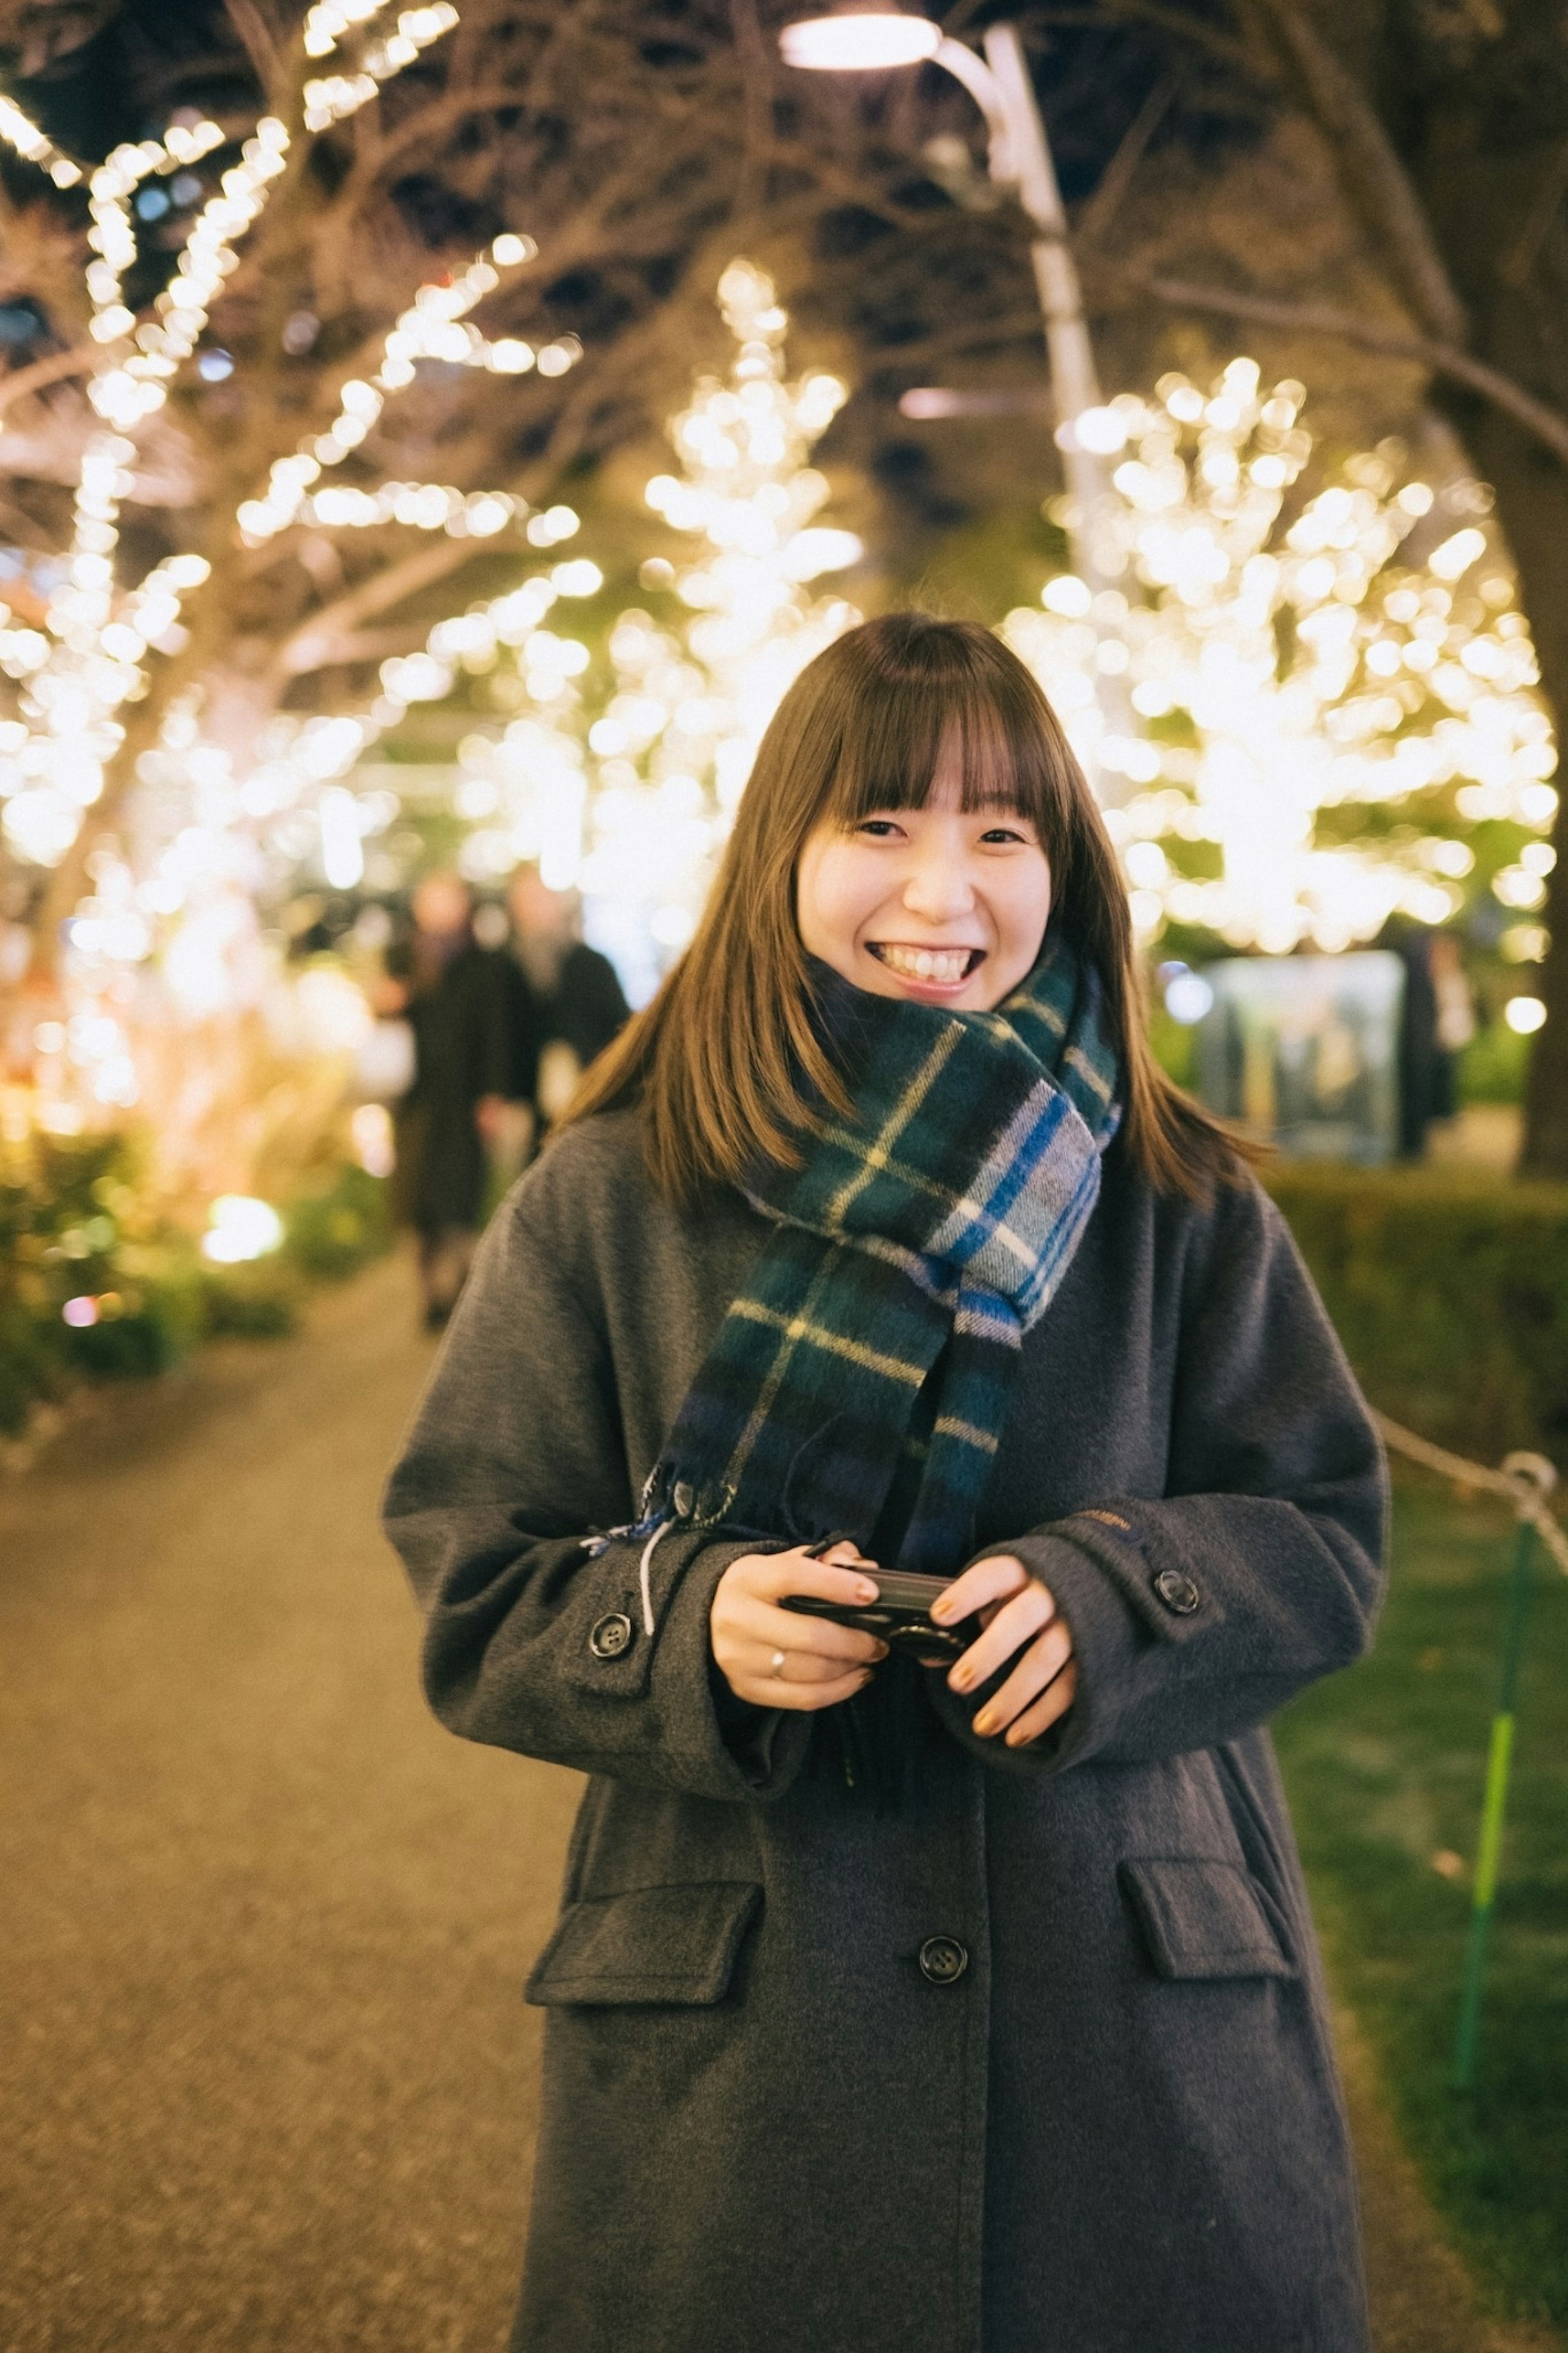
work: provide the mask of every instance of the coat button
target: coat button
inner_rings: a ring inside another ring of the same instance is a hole
[[[952,1937],[939,1936],[927,1938],[921,1947],[918,1957],[921,1970],[930,1984],[941,1986],[952,1985],[961,1978],[968,1968],[969,1957],[964,1944]]]
[[[632,1644],[635,1630],[631,1620],[621,1611],[603,1615],[594,1625],[588,1638],[590,1650],[595,1658],[605,1662],[612,1661],[622,1655]]]
[[[681,1481],[675,1484],[671,1498],[672,1506],[676,1519],[683,1521],[691,1518],[695,1510],[696,1499],[693,1488],[689,1482]]]
[[[1167,1609],[1178,1616],[1194,1613],[1201,1607],[1201,1594],[1195,1583],[1185,1573],[1174,1568],[1165,1568],[1157,1573],[1152,1581],[1155,1593]]]

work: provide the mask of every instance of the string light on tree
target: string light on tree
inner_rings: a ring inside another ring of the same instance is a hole
[[[138,432],[165,402],[169,386],[205,331],[213,301],[236,266],[237,243],[258,217],[287,164],[292,138],[282,119],[264,116],[195,217],[169,281],[142,322],[122,301],[123,280],[138,251],[130,198],[148,176],[192,167],[227,142],[214,121],[171,125],[161,139],[120,146],[89,178],[91,333],[104,350],[86,388],[102,427],[89,438],[79,466],[70,548],[40,631],[0,608],[0,666],[20,684],[18,735],[0,769],[1,824],[11,850],[34,865],[56,865],[68,855],[124,740],[123,705],[147,691],[146,655],[177,644],[181,599],[207,577],[207,564],[193,554],[172,557],[129,592],[116,586],[120,508],[132,487]],[[265,493],[239,509],[240,538],[258,545],[293,522],[352,528],[384,523],[486,539],[529,517],[526,502],[500,491],[461,492],[447,485],[411,482],[315,487],[323,470],[344,460],[370,433],[387,397],[415,382],[421,359],[454,359],[502,375],[563,374],[581,353],[575,338],[563,337],[537,351],[519,339],[482,336],[467,314],[536,253],[531,238],[508,232],[457,276],[422,287],[385,339],[376,375],[345,383],[331,426],[271,470]],[[347,0],[310,13],[306,42],[312,57],[329,57],[351,32],[375,35],[357,61],[355,83],[364,96],[458,22],[449,5],[405,9],[384,36],[377,28],[384,11]],[[62,181],[57,153],[16,109],[0,110],[0,134]],[[306,129],[321,129],[345,111],[334,102],[325,112],[306,93]]]
[[[701,376],[669,432],[682,471],[655,475],[644,493],[649,509],[673,532],[696,543],[688,562],[653,558],[642,575],[649,589],[668,589],[687,615],[664,626],[641,607],[622,612],[609,632],[610,677],[588,676],[588,649],[539,628],[512,641],[517,686],[530,713],[496,742],[477,732],[462,748],[467,776],[481,795],[493,790],[478,862],[502,872],[520,857],[541,857],[557,888],[578,884],[592,903],[597,937],[634,970],[647,963],[650,934],[661,957],[683,944],[767,723],[795,675],[859,614],[842,598],[813,596],[809,584],[861,558],[858,538],[818,521],[829,485],[808,462],[813,447],[847,397],[843,382],[824,370],[788,381],[784,347],[789,322],[767,274],[740,259],[720,279],[719,305],[737,348],[726,377]],[[568,563],[551,575],[563,585],[578,567]],[[530,521],[530,539],[549,524],[549,514]]]
[[[393,796],[354,789],[355,765],[413,699],[446,691],[478,644],[493,655],[503,629],[526,634],[561,596],[590,593],[597,569],[579,559],[430,631],[423,653],[392,665],[369,711],[247,725],[204,709],[199,687],[168,705],[153,747],[141,755],[120,839],[106,838],[87,862],[93,886],[64,927],[60,976],[71,1011],[60,1029],[50,1114],[62,1125],[138,1100],[137,1056],[148,1047],[145,1008],[164,991],[177,1024],[240,1016],[273,987],[257,906],[312,857],[332,888],[353,888],[364,871],[362,843],[396,817]],[[0,606],[0,667],[18,686],[16,719],[0,719],[0,820],[9,849],[36,867],[67,859],[125,740],[124,706],[156,685],[155,660],[184,647],[183,602],[208,579],[208,562],[193,553],[173,554],[132,585],[117,580],[121,507],[135,489],[140,436],[205,334],[213,304],[237,266],[237,248],[279,183],[299,135],[280,116],[264,117],[195,215],[164,290],[140,316],[122,299],[138,248],[132,199],[149,177],[190,169],[233,142],[216,123],[173,124],[162,137],[119,149],[89,175],[60,156],[16,108],[0,101],[0,134],[64,185],[86,177],[89,214],[88,285],[98,357],[86,389],[100,425],[85,445],[77,479],[71,541],[40,626]],[[533,240],[508,231],[466,269],[421,287],[384,339],[375,374],[341,386],[336,416],[266,482],[266,528],[248,536],[256,545],[285,527],[389,523],[483,539],[522,525],[530,546],[551,549],[579,528],[574,512],[558,504],[537,514],[512,494],[418,482],[320,482],[370,435],[385,401],[416,382],[422,362],[454,362],[502,377],[563,375],[582,354],[571,335],[535,344],[482,333],[468,314],[535,257]],[[455,8],[379,9],[312,10],[312,54],[326,58],[351,34],[367,36],[348,63],[356,105],[458,21]],[[319,130],[353,108],[312,91],[300,109],[306,130]]]
[[[275,716],[239,756],[207,739],[195,695],[172,704],[156,746],[138,762],[140,850],[134,866],[115,849],[93,857],[94,889],[67,929],[73,992],[82,1016],[62,1029],[60,1057],[50,1067],[50,1119],[79,1125],[82,1105],[121,1112],[142,1101],[131,1020],[138,968],[156,952],[161,985],[181,1023],[215,1023],[271,1000],[276,1021],[285,992],[268,955],[257,907],[281,895],[300,867],[314,864],[330,889],[354,890],[364,878],[364,842],[387,829],[400,811],[395,794],[355,787],[354,770],[412,702],[444,699],[464,670],[484,670],[506,646],[524,649],[528,677],[542,705],[562,710],[590,658],[582,641],[540,626],[562,599],[594,595],[604,583],[596,565],[578,557],[434,626],[422,650],[382,664],[382,692],[369,710],[353,713]],[[535,739],[510,730],[502,760],[536,762],[542,744],[550,780],[541,839],[530,846],[554,871],[579,860],[584,782],[581,749],[542,716]]]
[[[316,487],[323,470],[339,465],[366,439],[388,396],[414,384],[419,360],[484,367],[499,375],[520,375],[537,366],[546,374],[562,375],[582,355],[576,337],[562,337],[538,351],[516,338],[488,339],[468,322],[468,312],[503,283],[503,276],[536,258],[533,239],[507,232],[461,274],[424,284],[384,340],[379,367],[369,378],[350,378],[339,389],[339,413],[326,431],[301,441],[294,452],[272,463],[265,494],[239,505],[236,520],[245,544],[260,546],[293,524],[361,528],[394,522],[415,529],[445,531],[453,535],[491,536],[528,512],[527,502],[494,490],[467,494],[437,483],[385,482],[372,490],[355,486]]]
[[[207,576],[205,562],[193,556],[173,558],[146,580],[117,617],[114,562],[121,502],[132,488],[135,430],[164,404],[168,385],[204,332],[211,302],[233,266],[234,241],[257,217],[286,154],[289,134],[276,119],[265,118],[195,222],[174,274],[142,327],[119,298],[123,273],[136,252],[128,196],[147,175],[189,166],[224,142],[217,125],[172,126],[163,140],[117,149],[89,179],[90,242],[96,256],[87,271],[94,338],[106,348],[87,385],[88,398],[106,427],[89,436],[79,467],[70,545],[60,583],[48,601],[45,632],[7,633],[11,674],[25,680],[18,712],[27,733],[1,821],[11,849],[36,864],[55,865],[69,852],[84,814],[101,796],[105,768],[124,739],[119,711],[146,687],[140,659],[151,639],[137,625],[138,596],[145,596],[163,638],[176,625],[179,596]]]
[[[284,170],[291,139],[281,120],[264,116],[194,221],[170,282],[156,298],[151,319],[140,326],[118,297],[127,239],[135,250],[127,199],[132,188],[150,173],[184,168],[225,141],[218,126],[205,122],[183,136],[172,126],[162,144],[116,150],[92,179],[95,195],[102,183],[102,203],[94,216],[101,263],[89,266],[89,286],[95,301],[95,338],[121,345],[134,333],[134,349],[102,364],[88,384],[89,399],[104,422],[122,434],[132,431],[164,405],[169,381],[191,356],[206,325],[212,303],[237,263],[236,245],[264,210],[272,185]],[[94,290],[93,269],[108,272],[97,280],[103,300]]]
[[[1394,911],[1432,924],[1454,916],[1474,857],[1463,832],[1487,818],[1546,831],[1555,814],[1554,751],[1527,626],[1482,526],[1463,517],[1486,509],[1479,485],[1453,485],[1441,506],[1426,482],[1401,480],[1400,452],[1387,447],[1356,457],[1285,526],[1285,501],[1312,452],[1298,383],[1262,388],[1255,362],[1234,360],[1206,394],[1180,375],[1163,378],[1153,401],[1123,395],[1086,420],[1106,455],[1120,458],[1100,532],[1116,586],[1097,591],[1071,574],[1047,582],[1040,607],[1009,613],[1002,632],[1037,673],[1081,752],[1136,788],[1107,818],[1121,847],[1141,932],[1152,939],[1169,920],[1206,927],[1235,945],[1282,954],[1307,941],[1331,951],[1373,936]],[[1106,673],[1123,681],[1144,733],[1122,735],[1107,729],[1092,684]],[[1407,826],[1375,837],[1332,816],[1372,808],[1411,811]],[[1524,863],[1499,892],[1519,907],[1539,906],[1545,886]]]
[[[414,62],[421,51],[458,22],[457,8],[444,4],[404,12],[394,34],[367,52],[357,72],[312,79],[304,86],[306,130],[319,132],[353,115],[375,96],[382,83]]]
[[[156,953],[161,983],[180,1022],[201,1025],[230,1018],[280,993],[256,909],[283,893],[300,867],[314,865],[331,890],[355,890],[364,878],[364,844],[395,821],[400,807],[393,793],[355,788],[354,770],[411,703],[447,696],[462,670],[486,668],[503,646],[528,648],[529,678],[543,702],[558,706],[589,659],[582,642],[539,626],[563,598],[593,595],[604,584],[596,565],[575,558],[434,626],[422,650],[382,664],[382,692],[369,711],[273,718],[239,756],[205,736],[196,696],[172,704],[157,744],[138,762],[140,850],[134,866],[117,851],[99,851],[93,860],[94,889],[67,929],[75,1000],[82,1009],[52,1071],[51,1118],[80,1121],[73,1088],[93,1107],[128,1110],[142,1098],[131,1032],[137,969]],[[556,750],[567,792],[550,791],[544,845],[551,860],[581,853],[582,754]],[[502,757],[519,757],[517,736]]]
[[[307,12],[302,37],[305,55],[313,60],[331,55],[346,33],[362,28],[385,11],[390,0],[318,0]]]
[[[860,616],[840,599],[816,599],[805,593],[812,580],[857,564],[865,551],[856,534],[814,522],[829,494],[826,479],[807,462],[811,450],[847,396],[844,384],[828,371],[813,371],[793,385],[785,379],[784,345],[789,322],[766,272],[736,259],[719,280],[720,309],[739,347],[727,381],[700,378],[692,402],[669,428],[683,475],[657,475],[646,488],[647,503],[672,530],[702,542],[694,561],[674,570],[674,593],[695,615],[683,630],[686,649],[702,668],[707,691],[677,702],[658,733],[661,749],[679,767],[710,781],[722,811],[733,811],[764,728],[788,684],[817,650]],[[634,623],[619,660],[630,680],[646,671],[652,646],[640,646]],[[605,715],[612,728],[622,716],[613,703]]]
[[[0,93],[0,138],[18,154],[46,171],[56,185],[64,188],[79,185],[84,175],[81,167],[58,149],[9,97]]]
[[[472,827],[460,853],[464,871],[476,882],[497,881],[523,859],[538,860],[552,887],[571,888],[580,877],[588,785],[584,741],[584,680],[593,659],[584,640],[543,624],[560,599],[593,596],[604,586],[603,574],[590,559],[566,559],[503,595],[436,625],[420,657],[383,664],[382,678],[390,710],[396,714],[405,701],[438,699],[451,692],[461,671],[483,675],[507,660],[516,704],[527,708],[497,736],[475,730],[460,744],[455,812]],[[578,521],[570,509],[554,510],[557,538],[574,533]]]

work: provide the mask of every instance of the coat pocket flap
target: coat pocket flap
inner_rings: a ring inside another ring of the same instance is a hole
[[[531,2004],[714,2004],[724,1997],[743,1936],[762,1902],[762,1888],[752,1883],[714,1882],[660,1885],[570,1903],[527,1982],[526,2000]]]
[[[1295,1978],[1297,1968],[1281,1944],[1266,1894],[1245,1869],[1230,1861],[1198,1858],[1142,1858],[1121,1862],[1119,1875],[1138,1919],[1156,1969],[1167,1978]]]

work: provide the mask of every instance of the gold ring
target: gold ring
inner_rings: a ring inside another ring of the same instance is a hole
[[[774,1651],[770,1662],[770,1672],[773,1677],[782,1679],[782,1674],[786,1654],[782,1651]]]

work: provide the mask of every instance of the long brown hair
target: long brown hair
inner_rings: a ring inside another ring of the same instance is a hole
[[[958,744],[966,810],[1012,806],[1032,822],[1052,869],[1053,913],[1099,970],[1121,1071],[1122,1147],[1155,1188],[1200,1198],[1253,1153],[1170,1082],[1153,1060],[1143,1031],[1141,983],[1125,886],[1096,801],[1046,695],[1019,659],[981,625],[904,611],[846,632],[805,667],[786,693],[763,739],[714,886],[694,937],[652,1001],[591,1068],[566,1114],[567,1124],[623,1102],[638,1102],[649,1171],[668,1199],[689,1204],[708,1182],[733,1183],[761,1156],[798,1166],[811,1091],[846,1113],[849,1102],[811,1020],[811,988],[795,909],[795,874],[805,840],[821,819],[850,826],[877,812],[924,806],[944,745]]]

